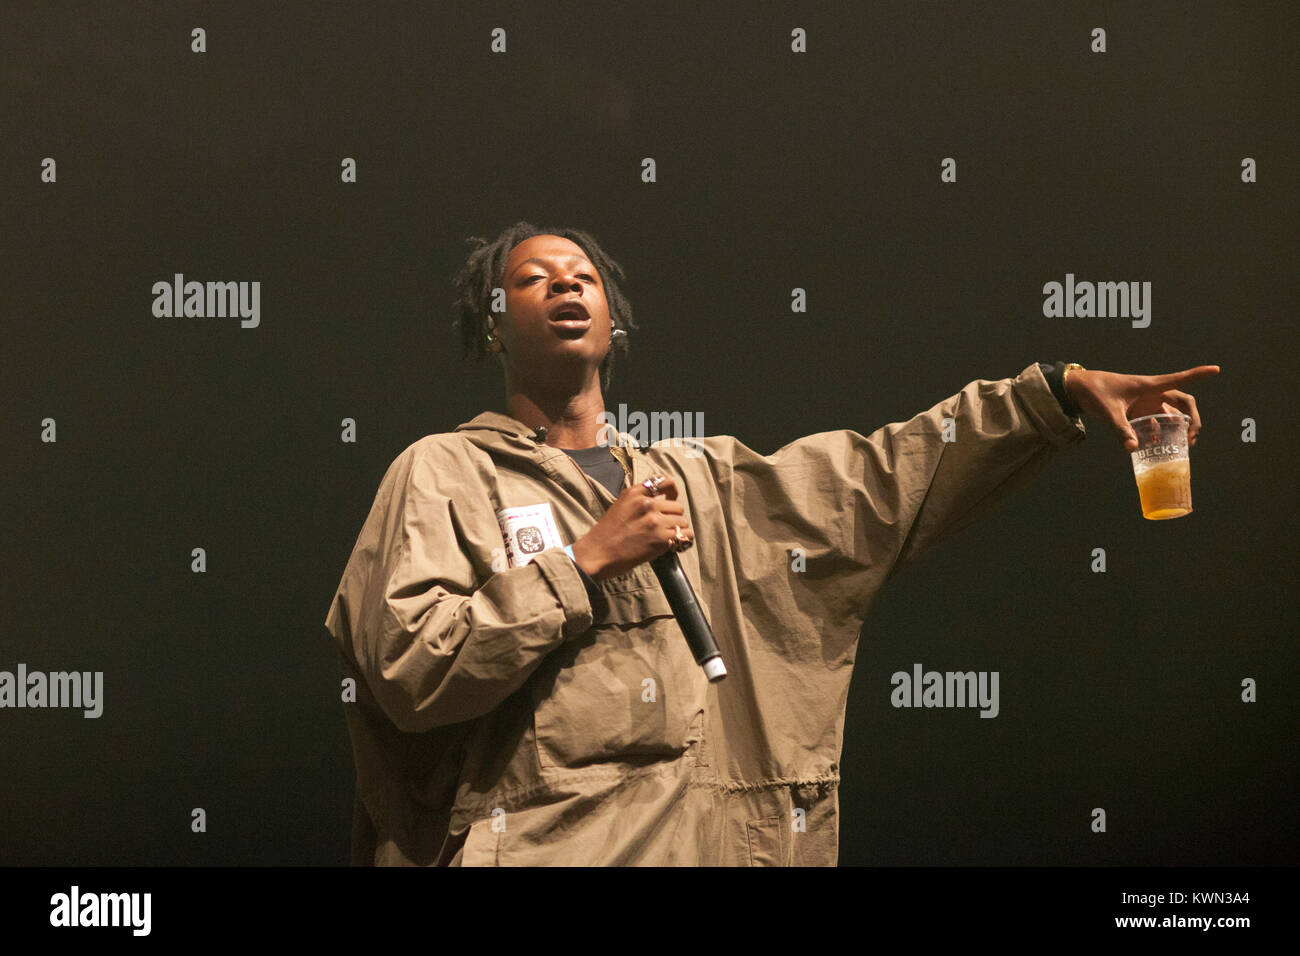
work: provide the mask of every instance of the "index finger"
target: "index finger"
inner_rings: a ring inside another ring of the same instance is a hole
[[[1202,365],[1180,372],[1151,376],[1153,386],[1164,389],[1218,374],[1221,368],[1216,365]]]

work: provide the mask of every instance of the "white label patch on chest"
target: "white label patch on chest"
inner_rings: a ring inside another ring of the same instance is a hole
[[[550,502],[544,502],[538,504],[502,509],[496,513],[505,543],[509,566],[513,568],[527,565],[541,550],[564,547]]]

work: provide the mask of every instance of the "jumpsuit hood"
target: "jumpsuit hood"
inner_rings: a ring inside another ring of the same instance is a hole
[[[469,421],[456,426],[453,432],[462,434],[483,448],[502,447],[502,439],[494,436],[498,435],[511,440],[509,444],[518,447],[521,451],[545,445],[544,437],[539,431],[504,413],[493,411],[484,411]],[[644,447],[638,442],[629,434],[615,430],[618,437],[615,447],[634,448]]]
[[[485,411],[466,422],[457,425],[454,431],[467,433],[484,432],[492,432],[518,440],[521,446],[540,444],[538,430],[529,427],[520,421],[504,413],[493,411]]]

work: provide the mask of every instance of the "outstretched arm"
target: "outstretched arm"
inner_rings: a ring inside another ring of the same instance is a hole
[[[957,393],[905,421],[888,424],[867,435],[851,430],[821,432],[798,439],[763,457],[730,436],[706,437],[693,442],[704,454],[731,528],[732,550],[752,573],[768,574],[763,569],[785,566],[796,549],[807,556],[809,574],[769,574],[763,586],[796,590],[831,576],[840,581],[833,590],[855,604],[875,590],[891,572],[916,562],[938,542],[972,522],[1017,489],[1029,483],[1057,450],[1085,439],[1086,429],[1079,419],[1066,414],[1037,362],[1013,378],[972,381]]]

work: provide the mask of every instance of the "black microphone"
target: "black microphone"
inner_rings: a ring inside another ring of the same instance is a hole
[[[676,553],[671,550],[650,562],[697,663],[701,665],[709,682],[717,682],[726,677],[727,672],[711,628],[700,607],[690,582],[681,566]]]

